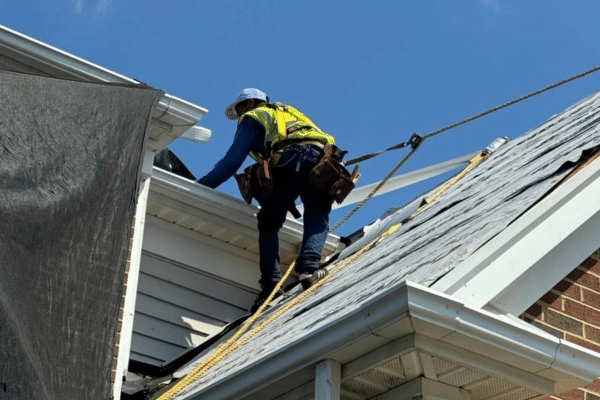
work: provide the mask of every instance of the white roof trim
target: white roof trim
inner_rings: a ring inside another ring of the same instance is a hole
[[[220,221],[233,229],[239,229],[250,235],[258,237],[258,232],[256,226],[256,217],[259,207],[255,205],[248,205],[242,200],[213,189],[208,188],[193,181],[179,176],[158,168],[154,167],[152,171],[152,185],[150,190],[185,203],[190,206],[189,211],[197,209],[219,216]],[[280,231],[280,239],[300,243],[302,239],[303,223],[289,217]],[[329,234],[324,247],[330,250],[336,249],[339,243],[339,235]]]
[[[478,151],[461,157],[456,158],[425,168],[391,178],[375,195],[375,197],[406,186],[416,183],[435,176],[452,170],[463,164],[467,163],[474,157],[482,152]],[[334,203],[333,209],[350,205],[356,203],[365,199],[380,182],[376,182],[357,188],[355,188],[341,204]]]
[[[532,326],[470,307],[454,298],[410,282],[405,282],[355,309],[336,321],[303,337],[296,338],[286,347],[265,355],[251,364],[230,374],[224,374],[209,386],[200,388],[180,398],[190,399],[213,398],[217,399],[238,398],[277,382],[285,376],[327,358],[336,358],[336,354],[350,347],[356,355],[365,339],[373,336],[388,339],[391,346],[397,338],[404,338],[414,334],[414,347],[431,354],[443,357],[521,386],[546,394],[555,394],[582,384],[582,380],[591,381],[600,375],[600,355],[596,353],[552,336]],[[364,349],[365,354],[372,349]]]
[[[486,307],[499,309],[508,314],[519,315],[535,302],[600,246],[600,203],[597,199],[600,192],[600,159],[595,160],[565,182],[545,199],[535,206],[476,252],[468,259],[431,287],[452,295],[477,308]]]
[[[39,70],[49,69],[48,73],[52,75],[56,74],[97,82],[140,84],[140,82],[102,67],[8,28],[0,25],[0,48],[5,49],[18,58],[36,63]],[[204,108],[168,94],[165,94],[157,106],[157,110],[172,117],[169,126],[177,137],[182,134],[198,122],[208,111]],[[153,151],[164,147],[174,138],[171,134],[169,139],[160,140],[154,144],[150,143]]]
[[[125,83],[138,84],[139,82],[104,68],[37,40],[0,25],[0,46],[7,48],[28,59],[35,60],[44,65],[50,66],[67,74],[88,80],[117,83]]]

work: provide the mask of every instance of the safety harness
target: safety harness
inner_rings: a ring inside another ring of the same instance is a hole
[[[355,186],[357,176],[352,176],[342,163],[342,159],[346,152],[339,149],[335,144],[334,138],[320,129],[307,117],[295,108],[279,103],[266,103],[244,114],[240,119],[251,117],[258,121],[265,129],[265,151],[263,155],[253,151],[249,154],[258,162],[245,169],[243,173],[235,175],[241,195],[249,205],[254,197],[259,202],[271,193],[273,189],[272,169],[277,166],[282,153],[289,146],[293,144],[315,146],[323,151],[323,155],[319,162],[309,173],[309,183],[328,194],[331,200],[341,203]],[[290,210],[295,218],[300,218],[300,214],[292,203]]]

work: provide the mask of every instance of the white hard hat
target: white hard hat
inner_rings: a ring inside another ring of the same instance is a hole
[[[268,96],[263,92],[257,89],[253,88],[246,88],[238,95],[234,102],[228,105],[225,110],[225,114],[226,118],[231,120],[235,120],[239,117],[235,109],[236,105],[241,102],[248,99],[257,99],[262,100],[268,102]]]

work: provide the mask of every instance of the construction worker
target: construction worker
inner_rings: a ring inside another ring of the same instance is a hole
[[[257,215],[258,222],[261,277],[259,283],[262,290],[251,309],[253,314],[267,298],[281,279],[278,233],[295,201],[299,196],[304,206],[304,229],[302,243],[295,267],[302,285],[305,289],[328,274],[325,269],[319,269],[322,251],[328,232],[332,200],[328,194],[308,183],[308,174],[323,156],[324,144],[334,144],[333,137],[323,132],[304,115],[292,107],[277,103],[271,104],[267,95],[258,89],[248,88],[242,91],[233,102],[225,108],[225,117],[231,120],[238,120],[237,130],[232,144],[226,154],[208,174],[198,180],[201,185],[216,188],[236,173],[249,154],[257,161],[270,160],[272,181],[272,191],[259,200],[261,208]],[[283,293],[280,288],[275,298]]]

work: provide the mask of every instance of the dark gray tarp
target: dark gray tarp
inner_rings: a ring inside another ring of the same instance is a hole
[[[162,92],[145,87],[78,82],[0,71],[0,399],[47,399],[56,400],[109,399],[111,395],[111,376],[119,310],[121,305],[125,270],[146,131],[151,111]]]

